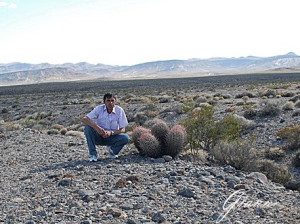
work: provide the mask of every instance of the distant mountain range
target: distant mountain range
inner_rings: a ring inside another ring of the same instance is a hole
[[[270,57],[258,57],[252,56],[236,58],[221,58],[199,59],[158,61],[150,62],[128,66],[114,66],[102,64],[91,64],[84,62],[74,64],[70,63],[60,64],[50,64],[46,63],[38,64],[18,63],[0,64],[0,85],[30,84],[46,82],[69,81],[99,79],[138,79],[155,78],[178,77],[205,76],[228,74],[243,74],[263,72],[300,72],[300,57],[291,51],[289,54]]]

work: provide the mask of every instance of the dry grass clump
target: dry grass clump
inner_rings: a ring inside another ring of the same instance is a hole
[[[11,122],[6,122],[4,125],[4,126],[7,131],[11,131],[20,130],[22,127],[20,124]]]
[[[277,103],[273,103],[268,101],[263,103],[262,103],[261,107],[258,111],[258,116],[261,117],[273,117],[278,116],[281,112],[281,111]]]
[[[254,98],[257,96],[251,92],[243,92],[238,94],[234,97],[237,99],[238,99],[242,98],[246,96],[250,98]]]
[[[278,164],[271,160],[263,159],[265,160],[260,160],[257,164],[257,170],[263,173],[271,180],[278,183],[283,184],[287,183],[291,178],[291,174],[289,171],[287,166],[281,165]]]
[[[276,90],[272,89],[269,89],[265,90],[259,93],[259,94],[261,97],[274,98],[278,95],[278,92]]]
[[[282,110],[288,111],[289,110],[293,110],[295,106],[295,104],[293,102],[289,101],[287,102],[282,106]]]
[[[286,142],[286,148],[291,150],[295,150],[300,149],[300,124],[295,124],[297,125],[293,125],[285,127],[279,130],[277,134],[280,138]]]
[[[293,92],[281,92],[280,96],[281,95],[283,97],[291,97],[295,96],[295,93]]]
[[[256,163],[258,158],[259,158],[259,154],[257,150],[253,148],[251,143],[248,141],[234,141],[232,142],[222,141],[212,148],[209,152],[212,156],[214,160],[221,164],[228,164],[238,169],[243,170],[249,171],[252,170]]]
[[[296,101],[294,105],[296,108],[300,108],[300,100]]]
[[[293,165],[297,168],[299,168],[300,166],[300,151],[298,151],[295,155],[294,159],[293,160]]]
[[[59,124],[54,124],[54,126],[53,124],[51,128],[54,129],[60,130],[64,128],[64,126]]]
[[[274,148],[268,148],[265,152],[265,156],[268,160],[269,159],[277,161],[281,159],[285,156],[285,154],[284,150],[280,149],[282,148],[276,147],[272,147]]]
[[[293,102],[294,102],[294,103],[300,100],[300,95],[296,95],[289,100]]]

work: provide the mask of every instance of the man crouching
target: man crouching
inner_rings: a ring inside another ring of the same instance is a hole
[[[84,129],[84,133],[86,137],[88,147],[89,155],[89,161],[94,162],[98,160],[96,145],[105,145],[107,149],[110,158],[117,158],[119,153],[124,146],[129,142],[129,138],[127,134],[125,134],[125,128],[128,124],[128,120],[124,111],[120,106],[116,105],[116,96],[110,93],[106,93],[103,98],[104,104],[99,105],[95,107],[92,111],[82,118],[82,122],[86,125]]]

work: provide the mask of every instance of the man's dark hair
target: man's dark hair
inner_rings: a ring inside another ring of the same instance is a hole
[[[116,99],[116,95],[115,95],[111,93],[106,93],[103,98],[104,103],[106,99],[108,99],[112,98]]]

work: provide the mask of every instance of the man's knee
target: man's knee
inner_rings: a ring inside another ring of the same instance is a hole
[[[124,145],[129,143],[130,139],[128,135],[129,134],[121,134],[122,138],[122,143],[123,141]]]

